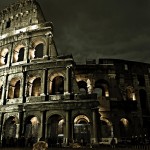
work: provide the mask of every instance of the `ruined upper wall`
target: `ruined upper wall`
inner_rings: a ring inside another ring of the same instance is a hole
[[[13,29],[19,29],[30,25],[37,24],[45,22],[45,19],[41,9],[39,5],[36,1],[37,0],[22,0],[24,1],[17,2],[11,5],[0,12],[0,34],[2,34],[8,32]]]

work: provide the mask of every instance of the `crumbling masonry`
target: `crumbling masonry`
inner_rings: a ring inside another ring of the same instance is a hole
[[[36,141],[42,138],[48,140],[49,143],[57,144],[59,142],[67,146],[71,142],[80,142],[89,143],[108,142],[112,137],[116,137],[118,141],[124,138],[130,138],[134,136],[148,136],[150,132],[150,116],[149,112],[150,108],[150,64],[112,59],[99,59],[99,63],[94,60],[87,60],[85,64],[79,64],[75,63],[71,55],[62,56],[58,55],[53,37],[53,27],[51,22],[46,22],[39,5],[35,0],[23,0],[22,2],[16,3],[1,11],[0,16],[0,128],[1,144],[4,139],[11,138],[18,140],[23,137],[26,145],[31,137]]]

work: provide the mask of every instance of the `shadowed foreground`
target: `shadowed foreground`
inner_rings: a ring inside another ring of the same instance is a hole
[[[49,147],[48,150],[76,150],[74,149],[81,150],[150,150],[150,145],[145,145],[147,146],[144,145],[142,146],[132,146],[126,147],[128,146],[124,147],[117,147],[113,148],[109,146],[100,146],[93,148],[86,148],[88,147],[80,148],[69,148],[71,147],[63,148],[55,148]],[[28,147],[26,148],[0,148],[0,150],[31,150],[33,149]]]

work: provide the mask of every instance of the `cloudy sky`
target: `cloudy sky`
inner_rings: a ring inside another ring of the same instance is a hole
[[[57,49],[60,54],[72,54],[74,58],[77,62],[82,62],[88,59],[97,58],[113,58],[130,60],[150,63],[150,4],[150,0],[37,0],[40,4],[44,14],[47,21],[53,22],[54,26],[54,38],[56,43]],[[2,9],[9,4],[16,1],[14,0],[0,0],[0,9]]]

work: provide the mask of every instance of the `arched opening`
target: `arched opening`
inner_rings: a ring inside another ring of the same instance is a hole
[[[102,138],[110,138],[112,135],[112,126],[110,122],[106,119],[102,120],[101,121],[101,134]]]
[[[147,94],[145,90],[144,89],[140,89],[139,92],[140,101],[141,107],[143,113],[147,113],[148,110],[147,105]]]
[[[58,94],[63,94],[64,92],[64,77],[60,76],[56,76],[52,81],[52,93],[53,95]]]
[[[35,57],[33,58],[42,58],[43,57],[44,45],[45,44],[42,43],[38,44],[35,48]]]
[[[19,98],[20,96],[20,80],[18,78],[14,78],[10,81],[9,85],[8,94],[7,98],[8,96],[8,99]]]
[[[47,130],[48,144],[52,146],[56,146],[57,143],[61,143],[63,142],[64,132],[64,124],[65,122],[63,117],[59,115],[55,114],[56,115],[51,115],[53,116],[49,117],[47,125]]]
[[[23,46],[19,51],[18,58],[18,62],[25,60],[24,59],[24,52],[25,50]]]
[[[130,132],[130,127],[129,122],[126,118],[122,118],[120,121],[119,126],[120,124],[120,134],[121,138],[125,138],[130,137],[131,133]]]
[[[13,63],[19,62],[24,60],[24,54],[25,50],[24,45],[19,45],[14,49],[13,54]]]
[[[8,52],[7,52],[4,58],[4,64],[7,64],[8,58]]]
[[[20,80],[16,82],[14,92],[14,98],[19,98],[20,96]]]
[[[129,85],[126,89],[126,98],[127,100],[131,100],[135,101],[136,99],[135,95],[134,88],[130,86]]]
[[[33,115],[28,117],[27,117],[25,121],[24,134],[25,139],[27,139],[27,145],[32,143],[36,143],[38,139],[38,134],[40,127],[40,123],[37,117]]]
[[[94,92],[96,88],[96,92],[99,91],[100,93],[101,94],[96,93],[99,95],[103,96],[104,97],[109,97],[109,94],[108,85],[107,81],[106,81],[102,79],[99,80],[98,79],[95,83],[95,84],[94,88],[95,86],[94,90]],[[98,89],[99,89],[99,90],[98,91]]]
[[[81,143],[85,145],[88,143],[90,143],[90,122],[87,116],[83,115],[78,115],[74,120],[74,138],[75,142]]]
[[[11,22],[10,17],[9,19],[6,23],[6,28],[9,28],[11,26]]]
[[[5,48],[0,52],[0,66],[6,65],[7,64],[8,56],[8,50],[9,49]]]
[[[41,78],[39,78],[41,77],[37,78],[33,81],[32,86],[32,92],[31,96],[40,96],[41,92]]]
[[[87,83],[84,81],[79,81],[78,84],[79,89],[81,94],[87,94]]]
[[[16,118],[13,116],[10,117],[5,121],[4,126],[3,133],[5,138],[9,140],[9,138],[14,138],[12,139],[16,138],[16,128],[17,130],[16,122]]]

